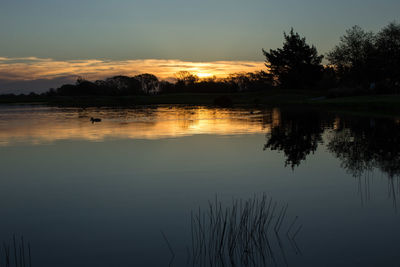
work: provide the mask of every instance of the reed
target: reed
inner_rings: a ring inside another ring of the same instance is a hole
[[[19,239],[14,233],[13,238],[7,241],[4,241],[0,247],[0,267],[32,267],[31,251],[31,247],[30,243],[25,241],[22,234]]]
[[[260,197],[255,196],[245,201],[241,200],[232,200],[232,204],[228,206],[224,206],[217,198],[212,202],[210,201],[206,210],[199,209],[195,212],[191,212],[191,242],[192,248],[187,250],[191,253],[190,258],[191,265],[196,266],[266,266],[272,263],[276,263],[276,254],[271,243],[273,237],[277,243],[285,262],[287,265],[286,257],[280,236],[282,231],[281,230],[287,219],[288,204],[281,206],[270,198],[264,194]],[[291,245],[295,248],[296,254],[301,253],[294,239],[301,232],[302,226],[298,224],[298,217],[296,216],[289,226],[286,232],[286,236],[289,240]]]

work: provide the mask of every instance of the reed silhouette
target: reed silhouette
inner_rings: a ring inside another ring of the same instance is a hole
[[[24,239],[23,235],[17,237],[14,233],[13,238],[2,242],[4,243],[0,247],[0,267],[32,267],[31,248],[30,242],[28,242]]]
[[[286,254],[287,249],[282,241],[283,236],[287,239],[294,250],[296,254],[302,254],[296,242],[296,238],[303,226],[298,223],[298,216],[289,220],[288,209],[288,204],[284,205],[280,205],[264,194],[260,197],[255,196],[247,200],[233,200],[231,205],[225,205],[216,197],[214,201],[210,202],[206,210],[199,209],[191,214],[191,237],[192,241],[188,252],[190,256],[189,263],[193,266],[265,266],[282,262],[286,265],[288,265]]]

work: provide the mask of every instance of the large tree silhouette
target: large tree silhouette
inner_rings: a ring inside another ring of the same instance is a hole
[[[348,83],[354,83],[357,85],[368,84],[376,79],[376,51],[374,41],[375,35],[371,32],[367,32],[357,25],[346,31],[346,34],[340,38],[340,43],[334,47],[334,49],[328,53],[327,57],[331,64],[335,66],[338,73],[342,81]]]
[[[321,63],[323,56],[318,54],[316,47],[308,45],[305,38],[303,38],[297,33],[295,33],[292,28],[289,34],[284,33],[284,40],[283,48],[279,48],[275,50],[270,49],[269,52],[263,49],[263,53],[266,58],[265,64],[273,77],[279,86],[285,88],[303,88],[313,86],[320,78],[323,67]]]
[[[400,81],[400,23],[392,22],[381,30],[377,35],[376,41],[376,45],[378,57],[379,73],[381,80],[385,80],[386,84],[385,85],[390,88],[395,88],[399,93]]]

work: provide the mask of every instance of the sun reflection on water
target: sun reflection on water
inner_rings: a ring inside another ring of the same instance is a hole
[[[107,139],[151,139],[174,138],[199,134],[232,135],[262,133],[270,132],[271,127],[279,125],[280,113],[278,109],[266,111],[253,111],[236,109],[220,109],[200,107],[171,107],[163,106],[154,108],[123,109],[95,108],[84,109],[70,108],[30,107],[20,107],[9,107],[0,109],[0,145],[5,146],[17,143],[39,144],[50,143],[60,140],[84,140],[101,142]],[[97,117],[103,120],[99,123],[90,123],[90,117]]]

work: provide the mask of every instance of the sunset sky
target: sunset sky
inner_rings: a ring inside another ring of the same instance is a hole
[[[334,1],[312,0],[288,0],[284,1],[272,0],[204,0],[200,1],[184,0],[148,0],[144,1],[130,0],[107,1],[103,0],[2,0],[0,6],[0,93],[22,89],[27,90],[39,90],[57,86],[75,79],[77,75],[90,79],[102,78],[116,74],[131,75],[146,72],[151,72],[163,78],[171,77],[178,70],[188,70],[197,74],[222,76],[228,72],[249,71],[263,68],[263,57],[261,49],[277,48],[282,45],[283,31],[289,31],[292,26],[311,43],[316,45],[320,53],[325,53],[333,47],[348,28],[356,24],[368,30],[377,31],[390,22],[400,19],[400,0],[340,0]]]

